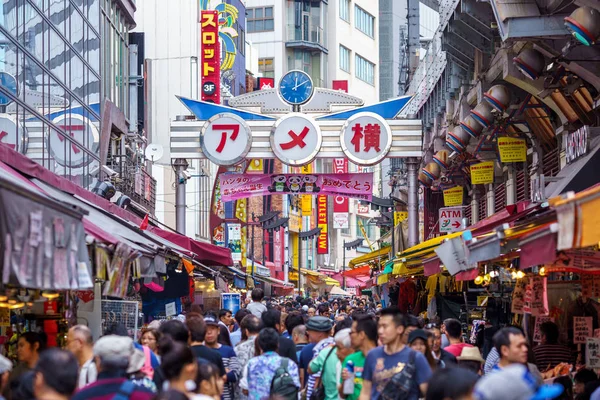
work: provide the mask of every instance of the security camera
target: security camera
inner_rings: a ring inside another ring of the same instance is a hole
[[[179,182],[180,184],[184,183],[189,180],[192,176],[191,173],[186,170],[182,170],[179,177]]]
[[[105,165],[102,166],[102,171],[110,177],[112,178],[117,176],[118,174],[117,172]]]

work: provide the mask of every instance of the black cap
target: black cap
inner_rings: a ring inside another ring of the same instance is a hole
[[[413,342],[414,340],[419,338],[424,340],[425,342],[428,339],[427,332],[421,329],[416,329],[409,334],[408,342],[409,344]]]

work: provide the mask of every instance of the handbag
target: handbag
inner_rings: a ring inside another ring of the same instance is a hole
[[[315,388],[311,394],[310,400],[324,400],[326,396],[325,395],[325,389],[323,383],[323,379],[321,378],[317,387],[315,387]],[[325,371],[326,363],[329,357],[335,349],[334,345],[326,357],[323,363],[323,365],[321,373],[321,377],[323,377],[325,373]]]
[[[416,368],[415,363],[416,352],[410,348],[409,359],[402,370],[394,375],[386,385],[381,393],[380,398],[384,400],[405,400],[409,399],[410,393],[414,383],[414,377]]]

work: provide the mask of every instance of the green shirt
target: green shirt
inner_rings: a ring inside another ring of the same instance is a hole
[[[362,388],[363,380],[362,374],[366,358],[363,353],[360,351],[347,356],[345,359],[342,366],[342,371],[347,368],[348,361],[352,361],[354,365],[354,373],[355,377],[354,381],[355,385],[353,394],[346,397],[347,400],[356,400],[359,398],[360,394]],[[343,379],[340,379],[340,383],[344,384],[343,383]]]
[[[339,395],[337,386],[338,384],[338,378],[337,369],[340,362],[337,356],[337,348],[335,347],[328,347],[322,350],[318,355],[309,365],[309,366],[313,373],[319,373],[325,389],[325,400],[339,400]],[[326,358],[327,360],[325,366],[323,366]],[[325,373],[326,374],[322,374],[323,368]],[[332,355],[329,355],[330,351]]]

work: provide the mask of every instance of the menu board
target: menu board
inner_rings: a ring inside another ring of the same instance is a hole
[[[592,317],[574,317],[573,330],[573,344],[581,344],[586,343],[587,338],[592,337],[593,331],[593,326]]]
[[[586,368],[591,369],[596,369],[600,368],[600,339],[596,338],[587,338],[586,343],[585,349],[586,359]]]

